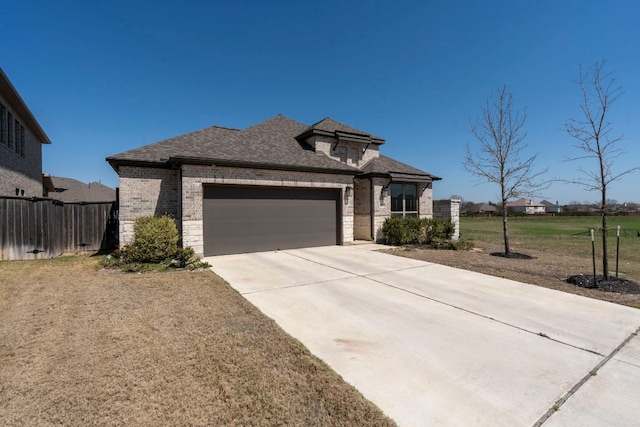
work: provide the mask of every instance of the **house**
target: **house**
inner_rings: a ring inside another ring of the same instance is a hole
[[[463,213],[469,215],[492,216],[497,214],[498,210],[496,206],[491,204],[485,203],[479,203],[475,204],[471,203],[466,206]]]
[[[531,214],[544,214],[546,211],[546,207],[541,203],[535,202],[530,199],[522,198],[518,200],[506,204],[507,210],[511,212]]]
[[[0,67],[0,196],[43,197],[42,154],[42,144],[50,144],[51,142],[17,91]]]
[[[97,182],[94,182],[86,184],[80,181],[70,178],[58,177],[45,175],[45,178],[48,177],[52,184],[52,189],[46,193],[48,197],[54,199],[67,203],[89,203],[112,202],[116,202],[116,190]]]
[[[148,215],[169,214],[176,218],[183,244],[206,256],[213,255],[351,243],[355,240],[377,241],[383,238],[381,230],[383,221],[390,216],[433,217],[432,184],[438,177],[380,154],[384,139],[327,118],[310,126],[278,114],[272,118],[241,130],[215,126],[134,149],[106,158],[119,175],[120,245],[131,242],[135,218]]]
[[[545,212],[548,213],[559,213],[563,211],[562,206],[559,205],[558,202],[554,203],[551,202],[546,200],[544,200],[539,203],[545,206]]]

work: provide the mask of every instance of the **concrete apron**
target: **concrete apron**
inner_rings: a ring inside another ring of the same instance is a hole
[[[371,251],[375,246],[338,246],[212,257],[206,259],[214,271],[291,335],[301,342],[401,426],[447,425],[528,426],[637,425],[640,414],[640,338],[636,335],[640,324],[639,310],[472,272]]]

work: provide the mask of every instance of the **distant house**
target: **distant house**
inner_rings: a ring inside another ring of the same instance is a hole
[[[561,206],[556,202],[555,204],[549,201],[545,200],[544,200],[540,202],[540,203],[545,206],[546,213],[559,213],[563,211],[562,206]]]
[[[546,207],[543,203],[536,202],[530,199],[523,198],[516,201],[508,203],[506,205],[507,210],[511,212],[530,214],[544,214],[546,211]]]
[[[53,188],[48,193],[48,197],[54,199],[67,203],[81,203],[112,202],[116,201],[116,190],[97,182],[90,183],[86,184],[75,179],[50,176],[51,183]]]
[[[50,144],[51,142],[2,69],[0,67],[0,196],[43,197],[42,157],[42,144]]]
[[[478,203],[476,204],[470,204],[465,207],[462,213],[468,215],[473,215],[492,216],[498,213],[497,206],[486,203]]]

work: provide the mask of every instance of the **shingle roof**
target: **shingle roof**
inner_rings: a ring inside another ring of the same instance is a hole
[[[384,139],[336,121],[328,117],[308,127],[302,135],[315,133],[316,131],[325,132],[331,134],[349,134],[354,136],[358,136],[364,139],[369,139],[371,143],[381,144],[385,143]]]
[[[97,182],[86,184],[75,179],[51,176],[50,177],[56,192],[50,192],[49,197],[66,203],[75,202],[110,202],[116,200],[116,190]]]
[[[425,179],[438,180],[442,179],[426,172],[403,163],[381,154],[380,156],[371,160],[361,169],[364,174],[386,174],[397,175],[400,179],[400,175],[409,177],[412,176],[419,179]]]
[[[295,138],[309,126],[281,115],[272,118],[242,130],[224,128],[216,126],[165,140],[112,156],[106,159],[115,167],[128,162],[165,163],[171,161],[196,161],[223,164],[239,164],[289,168],[327,170],[357,173],[357,169],[335,161],[323,154],[318,154],[301,146]]]
[[[360,170],[340,162],[322,153],[317,153],[302,140],[301,135],[311,135],[315,131],[326,132],[339,137],[344,134],[364,138],[365,142],[380,144],[385,140],[327,118],[311,126],[302,123],[278,114],[277,116],[241,130],[215,126],[151,144],[108,157],[107,161],[117,170],[121,164],[145,164],[169,167],[173,162],[231,165],[237,166],[309,170],[353,174],[369,173],[380,174],[399,174],[410,179],[429,180],[439,180],[440,178],[385,156],[373,160]]]
[[[467,208],[463,210],[464,212],[471,213],[488,213],[497,212],[497,207],[486,203],[478,203],[467,207]]]

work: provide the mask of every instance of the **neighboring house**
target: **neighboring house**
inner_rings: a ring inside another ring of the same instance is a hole
[[[391,215],[429,217],[433,215],[432,182],[440,178],[380,154],[379,149],[386,142],[378,137],[327,118],[310,126],[279,115],[242,130],[215,126],[148,145],[106,158],[119,175],[120,245],[132,242],[134,219],[145,215],[172,214],[181,230],[183,246],[192,246],[197,254],[211,255],[350,243],[356,240],[378,240],[382,238],[381,225]]]
[[[67,203],[83,203],[112,202],[116,201],[116,190],[97,182],[86,184],[80,181],[74,179],[68,178],[49,176],[52,184],[52,190],[48,191],[47,197]]]
[[[464,213],[470,215],[475,215],[492,216],[498,213],[497,207],[493,205],[486,203],[479,203],[477,204],[471,204],[465,208]]]
[[[2,69],[0,67],[0,196],[43,197],[42,159],[42,144],[50,144],[51,142]]]
[[[562,206],[560,206],[557,201],[555,204],[549,201],[545,200],[539,202],[546,207],[545,208],[546,213],[559,213],[563,211]]]
[[[508,211],[513,212],[531,214],[544,214],[546,211],[546,207],[541,203],[535,202],[530,199],[523,198],[516,201],[505,204]]]

